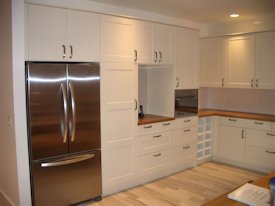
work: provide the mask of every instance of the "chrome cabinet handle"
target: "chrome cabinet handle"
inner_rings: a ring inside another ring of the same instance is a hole
[[[241,138],[244,139],[244,134],[245,130],[243,128]]]
[[[257,77],[256,82],[255,84],[258,89],[259,85],[259,79]]]
[[[162,52],[159,52],[160,59],[159,60],[160,64],[162,61]]]
[[[137,110],[138,104],[136,99],[134,100],[135,102],[135,112]]]
[[[159,153],[155,155],[152,156],[155,157],[161,156],[161,153]]]
[[[254,85],[254,79],[251,79],[251,86],[253,89]]]
[[[72,45],[68,46],[70,47],[70,59],[72,59],[73,55],[73,46]]]
[[[61,86],[61,90],[63,101],[64,118],[64,122],[62,126],[63,130],[63,143],[66,143],[68,134],[68,110],[67,99],[67,95],[66,90],[65,83],[62,83]]]
[[[190,132],[192,130],[190,129],[184,129],[184,132]]]
[[[169,126],[171,124],[169,123],[163,123],[163,126]]]
[[[64,59],[66,56],[66,47],[67,46],[63,45],[62,44],[63,52],[62,58]]]
[[[137,50],[134,50],[135,56],[135,57],[134,61],[137,62],[137,58],[139,57],[137,57],[138,53],[137,55]]]
[[[263,125],[263,122],[254,122],[254,124],[261,125]]]
[[[83,155],[69,159],[67,159],[59,161],[53,161],[49,162],[41,163],[41,167],[51,167],[65,165],[71,164],[87,160],[92,158],[95,157],[95,154],[86,154],[88,155]]]
[[[180,83],[180,80],[177,76],[176,78],[176,88],[178,88]]]
[[[75,102],[75,96],[74,92],[73,83],[70,82],[69,84],[69,88],[71,99],[71,105],[72,115],[72,119],[70,123],[70,130],[71,138],[71,142],[73,142],[75,138],[76,120]]]
[[[229,118],[228,120],[233,122],[237,122],[237,119],[231,119]]]
[[[267,136],[270,136],[275,137],[275,134],[270,133],[266,133]]]
[[[226,79],[222,78],[222,87],[224,87],[224,80]]]
[[[190,148],[189,144],[188,146],[183,146],[182,148],[183,150],[188,149]]]
[[[157,136],[153,136],[153,138],[158,138],[162,136],[160,135],[155,135]]]
[[[184,122],[190,122],[189,118],[188,120],[184,120]]]
[[[155,62],[157,62],[158,56],[157,51],[154,51],[155,57],[154,63]]]
[[[264,152],[268,153],[275,154],[275,151],[269,151],[267,150]]]
[[[152,126],[144,126],[144,129],[148,129],[153,127]]]

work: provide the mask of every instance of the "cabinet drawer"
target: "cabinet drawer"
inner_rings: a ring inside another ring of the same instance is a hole
[[[246,136],[246,144],[249,145],[253,146],[262,147],[268,148],[275,149],[275,132],[260,131],[260,130],[247,129]]]
[[[169,121],[165,122],[161,122],[157,124],[161,125],[158,127],[160,127],[160,131],[169,131],[174,129],[174,121]]]
[[[141,154],[145,154],[150,153],[168,148],[172,143],[172,132],[164,132],[160,133],[156,133],[151,135],[144,136],[140,136],[136,138],[138,138],[138,153]]]
[[[169,150],[163,150],[165,151],[160,151],[148,154],[141,156],[138,158],[139,162],[139,168],[140,172],[145,173],[147,173],[158,172],[159,170],[167,168],[171,163],[171,151]]]
[[[151,134],[157,132],[161,131],[160,130],[160,124],[158,123],[153,123],[155,124],[150,124],[142,125],[138,126],[138,135]]]
[[[175,127],[176,129],[188,127],[197,126],[198,124],[198,117],[196,116],[191,116],[193,117],[180,118],[176,119],[175,122]]]
[[[187,141],[195,141],[197,138],[197,127],[185,127],[187,128],[179,129],[174,131],[174,145],[177,145],[185,143]]]
[[[273,150],[262,148],[250,146],[246,146],[245,160],[247,163],[255,165],[273,169],[274,171],[275,167],[275,150]]]
[[[256,129],[270,131],[271,129],[271,122],[265,121],[251,120],[247,120],[247,128]]]
[[[221,117],[220,119],[220,123],[224,125],[239,127],[246,127],[246,120],[244,119],[229,117]]]

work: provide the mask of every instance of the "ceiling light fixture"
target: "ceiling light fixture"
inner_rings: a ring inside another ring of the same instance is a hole
[[[231,14],[230,17],[234,18],[239,17],[239,14]]]

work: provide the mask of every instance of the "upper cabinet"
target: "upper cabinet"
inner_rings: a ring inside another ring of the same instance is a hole
[[[134,22],[136,21],[129,19],[125,18],[117,17],[102,15],[101,18],[101,61],[106,62],[134,62]]]
[[[219,37],[203,39],[201,41],[201,86],[218,87],[240,88],[269,89],[275,89],[275,31],[270,32],[266,32],[254,34],[240,35],[232,37]]]
[[[28,28],[27,29],[27,42],[28,60],[37,61],[99,61],[99,15],[93,13],[56,8],[29,4],[27,10],[28,10],[27,21]]]
[[[226,66],[227,78],[227,82],[229,87],[244,88],[248,88],[253,87],[254,80],[255,74],[255,36],[253,33],[248,35],[243,35],[235,37],[228,38],[226,48],[227,46],[227,55],[226,53],[227,59]]]
[[[275,88],[275,31],[270,32],[258,33],[256,35],[256,74],[255,78],[256,84],[255,86],[261,88],[267,88],[265,89]]]
[[[142,64],[172,64],[173,59],[172,50],[172,30],[170,26],[141,21],[135,21],[134,38],[134,55],[135,55],[134,59],[137,63]]]
[[[217,37],[215,38],[209,38],[201,39],[201,86],[218,87],[223,87],[225,84],[225,39],[221,37]]]
[[[174,49],[173,55],[174,59],[175,77],[175,89],[189,89],[198,88],[198,42],[199,38],[198,31],[189,29],[175,27],[173,31],[173,51]]]

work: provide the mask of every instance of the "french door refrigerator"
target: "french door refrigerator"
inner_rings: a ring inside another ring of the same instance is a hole
[[[26,82],[27,92],[29,147],[31,171],[33,205],[40,206],[50,206],[55,205],[59,206],[72,205],[88,200],[93,199],[100,200],[102,191],[101,173],[100,110],[100,71],[98,63],[56,63],[26,62]]]

